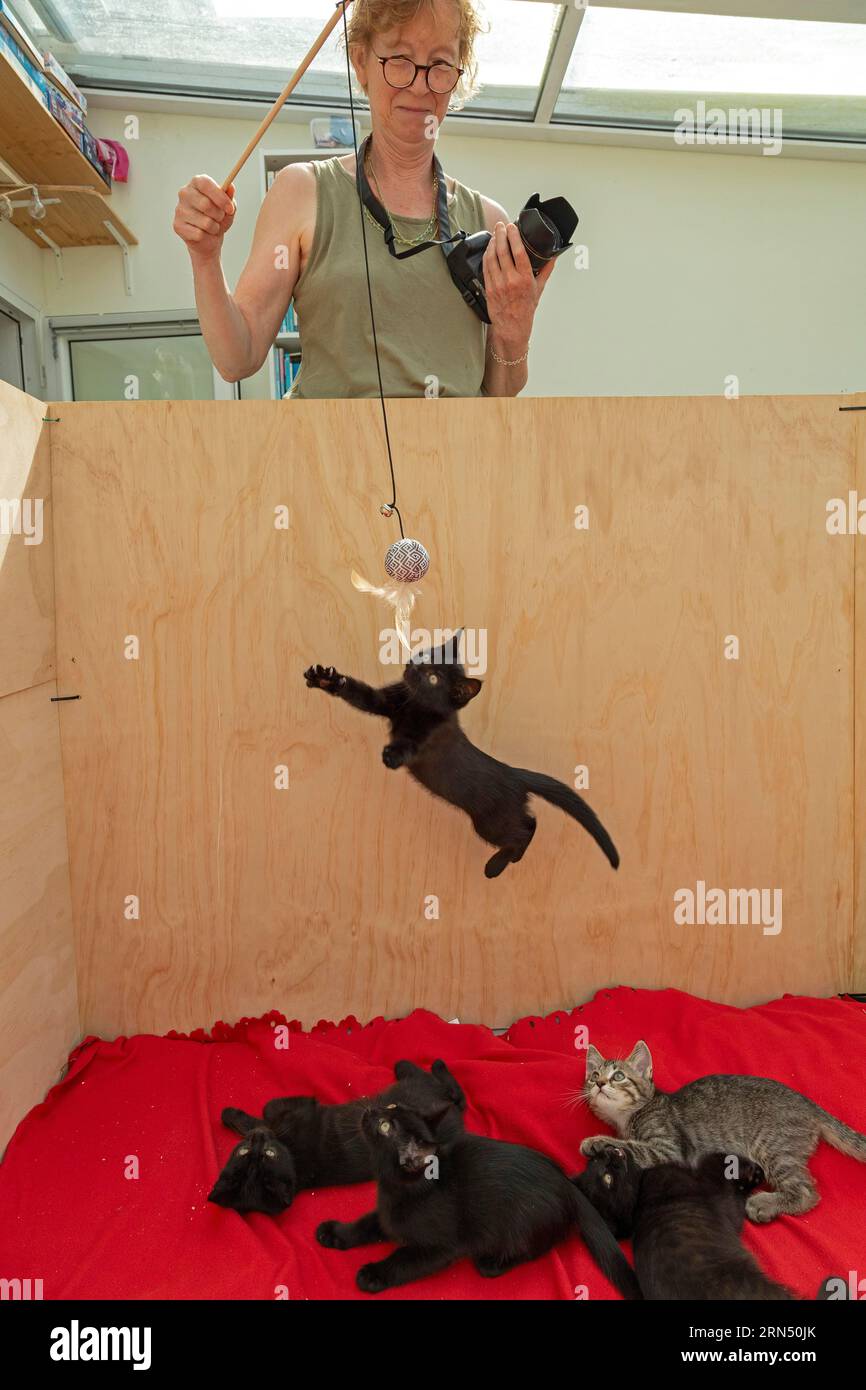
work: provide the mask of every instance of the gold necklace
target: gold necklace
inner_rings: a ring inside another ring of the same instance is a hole
[[[394,229],[394,240],[407,247],[411,247],[431,238],[438,226],[438,202],[437,198],[439,186],[438,174],[434,170],[433,191],[433,212],[426,225],[419,235],[414,238],[409,239],[401,235],[396,226],[394,217],[384,203],[379,184],[367,153],[365,162],[368,173],[372,176],[380,202],[386,213]],[[365,206],[364,211],[365,215],[374,227],[381,231],[380,225]]]

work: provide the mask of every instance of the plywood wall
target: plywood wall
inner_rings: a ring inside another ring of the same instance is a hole
[[[866,399],[858,397],[861,402],[860,410],[844,413],[855,448],[855,489],[859,515],[857,537],[849,537],[849,544],[854,551],[855,575],[855,745],[854,890],[855,894],[854,933],[852,947],[852,975],[859,983],[859,992],[866,992]]]
[[[377,660],[385,610],[349,585],[352,567],[378,580],[386,547],[399,532],[377,512],[390,489],[376,402],[78,404],[59,407],[52,442],[57,514],[58,660],[63,687],[83,698],[60,707],[83,1027],[104,1033],[188,1027],[276,1007],[303,1020],[402,1014],[416,1005],[498,1026],[525,1012],[571,1005],[609,983],[670,986],[741,1004],[791,991],[822,995],[858,986],[854,932],[854,538],[827,536],[826,501],[854,487],[857,428],[832,397],[392,402],[389,411],[405,526],[433,555],[416,623],[484,629],[489,649],[484,688],[463,717],[468,736],[499,758],[571,781],[577,764],[589,767],[589,797],[623,856],[616,875],[582,829],[553,807],[537,802],[538,832],[525,860],[492,883],[482,873],[489,852],[463,816],[380,762],[386,727],[304,686],[302,670],[317,660],[377,684],[394,678]],[[782,927],[675,924],[674,894],[701,881],[711,888],[782,891]],[[289,530],[274,527],[277,507],[289,507]],[[578,506],[589,507],[589,530],[574,527]],[[288,789],[274,786],[278,766],[288,767]],[[739,640],[739,659],[725,659],[729,637]]]
[[[50,680],[55,672],[53,551],[50,530],[50,466],[48,432],[43,428],[44,404],[0,380],[0,506],[0,581],[0,697]],[[10,509],[17,503],[17,515]]]
[[[0,1153],[20,1120],[57,1079],[79,1032],[57,704],[50,702],[57,689],[54,677],[54,582],[51,536],[51,494],[49,452],[43,404],[0,381],[0,500],[5,508],[0,523]]]

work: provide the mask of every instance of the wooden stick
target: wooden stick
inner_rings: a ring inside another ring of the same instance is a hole
[[[328,22],[291,79],[279,96],[251,139],[242,154],[221,186],[223,192],[228,189],[266,131],[325,43],[352,0],[339,0],[335,13]]]

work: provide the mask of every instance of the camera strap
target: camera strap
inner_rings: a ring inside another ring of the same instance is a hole
[[[460,231],[452,236],[448,208],[447,184],[441,164],[434,151],[433,166],[438,179],[438,229],[445,234],[440,240],[428,240],[401,252],[395,250],[395,229],[385,209],[373,193],[366,175],[365,162],[367,151],[372,141],[372,134],[363,141],[356,160],[356,182],[361,200],[384,233],[385,241],[391,255],[397,259],[405,259],[435,246],[441,246],[447,259],[448,252],[444,249],[466,239],[466,231]]]

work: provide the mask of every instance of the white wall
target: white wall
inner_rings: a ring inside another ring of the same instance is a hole
[[[46,303],[45,278],[46,267],[54,274],[53,256],[43,251],[7,222],[0,221],[0,301],[4,300],[34,320],[39,330]],[[41,389],[41,382],[32,382],[30,388],[38,393]]]
[[[866,388],[866,172],[862,163],[677,150],[669,152],[445,134],[438,149],[447,171],[499,201],[515,215],[531,192],[568,195],[581,216],[577,239],[589,247],[590,269],[577,271],[570,256],[562,258],[538,311],[528,394],[620,395],[720,393],[729,374],[737,374],[743,394],[833,392]],[[57,285],[49,258],[9,227],[0,227],[0,282],[20,284],[27,298],[37,295],[42,261],[47,312],[53,315],[188,310],[195,304],[186,251],[170,229],[179,186],[200,171],[221,180],[255,128],[255,121],[141,113],[131,100],[129,111],[140,117],[140,139],[129,142],[132,179],[113,194],[118,211],[142,242],[133,253],[135,294],[125,296],[119,254],[112,250],[84,249],[65,253],[66,281]],[[244,263],[261,194],[261,161],[257,152],[237,180],[239,215],[226,243],[224,264],[231,285]],[[272,126],[263,143],[273,149],[308,148],[308,127],[281,120]],[[93,106],[89,122],[96,133],[122,140],[124,112]],[[253,385],[245,394],[268,394],[264,371]]]

